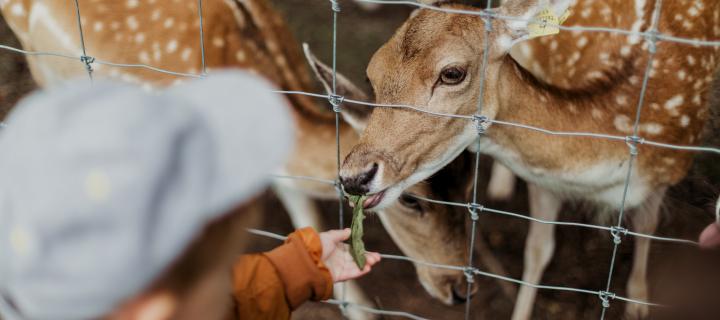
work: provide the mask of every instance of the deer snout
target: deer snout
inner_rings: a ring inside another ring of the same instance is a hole
[[[451,285],[452,300],[452,304],[454,305],[466,303],[478,290],[478,287],[475,282],[469,284],[463,280],[456,282]],[[468,292],[468,286],[470,286],[470,290]]]
[[[370,192],[370,186],[377,175],[379,167],[378,163],[373,163],[369,166],[357,172],[352,172],[352,170],[341,170],[340,181],[345,191],[350,194],[357,195],[363,195]]]
[[[461,271],[448,272],[447,270],[443,270],[439,271],[428,267],[420,266],[417,270],[420,282],[430,295],[447,305],[455,305],[465,303],[473,295],[478,291],[478,287],[476,283],[467,283],[465,274]],[[471,287],[468,295],[468,285]]]

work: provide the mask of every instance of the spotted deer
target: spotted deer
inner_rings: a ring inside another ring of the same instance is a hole
[[[143,1],[79,0],[87,54],[99,59],[127,64],[145,64],[176,72],[200,74],[202,66],[200,43],[200,24],[196,0],[173,0],[169,3],[152,0]],[[263,76],[280,88],[287,90],[309,91],[313,88],[303,57],[282,18],[264,1],[257,0],[237,1],[204,1],[206,61],[209,72],[221,68],[241,68]],[[78,56],[82,53],[73,1],[2,0],[1,6],[4,16],[26,50],[63,53]],[[296,135],[295,150],[280,174],[316,177],[322,179],[336,179],[334,115],[325,111],[315,101],[303,96],[288,96],[289,109],[295,121]],[[302,180],[278,180],[273,183],[274,191],[286,208],[295,227],[312,226],[320,229],[321,221],[318,209],[312,199],[332,199],[337,197],[334,187]],[[113,78],[154,89],[181,83],[183,79],[176,76],[138,68],[123,68],[94,64],[92,68],[94,78]],[[68,79],[86,76],[84,67],[78,68],[78,62],[39,56],[28,56],[30,70],[36,82],[43,87]],[[372,304],[354,282],[350,282],[346,298],[353,302],[368,305]],[[347,150],[357,139],[357,133],[345,125],[340,131],[341,145]],[[367,319],[367,314],[350,309],[352,319]]]
[[[700,141],[703,125],[708,117],[707,97],[718,62],[718,49],[662,41],[657,44],[657,52],[650,62],[649,44],[640,36],[563,32],[559,36],[547,38],[549,45],[536,47],[533,57],[549,82],[544,81],[520,65],[509,53],[513,45],[529,38],[528,21],[491,19],[492,29],[486,32],[484,19],[476,16],[422,9],[415,12],[373,56],[366,71],[378,103],[412,105],[428,111],[473,116],[480,101],[484,107],[479,115],[488,119],[529,125],[557,131],[589,132],[631,137],[641,87],[648,62],[653,66],[640,118],[639,133],[642,138],[671,144],[694,145]],[[405,109],[379,108],[373,112],[359,141],[344,160],[340,178],[347,193],[368,194],[375,209],[382,209],[399,197],[407,187],[431,175],[466,149],[478,147],[529,183],[530,214],[537,218],[556,221],[563,199],[579,199],[597,204],[601,212],[615,212],[621,207],[626,176],[630,166],[628,145],[624,142],[588,138],[552,137],[539,132],[496,124],[489,124],[477,145],[478,132],[475,123],[460,119],[436,117]],[[652,234],[657,227],[664,191],[684,178],[692,161],[692,154],[640,144],[624,206],[635,211],[631,216],[633,231]],[[637,0],[579,1],[574,6],[568,25],[602,26],[639,31],[650,30],[655,1]],[[657,25],[660,32],[678,37],[711,40],[720,38],[720,3],[716,1],[664,1]],[[531,224],[526,242],[523,281],[538,283],[555,249],[552,225]],[[501,15],[530,19],[547,7],[560,17],[576,0],[509,0],[493,11]],[[650,243],[648,239],[636,238],[633,266],[627,285],[627,296],[646,301],[650,298],[645,280]],[[531,318],[536,289],[521,287],[512,319]],[[626,313],[631,316],[646,316],[649,308],[636,304],[627,304]],[[440,8],[473,10],[478,9],[448,2],[439,2]],[[483,42],[489,42],[487,67],[482,74]],[[480,78],[485,77],[486,90],[480,97]]]
[[[80,0],[87,54],[103,60],[131,64],[147,64],[177,72],[198,73],[201,69],[197,0],[173,0],[172,7],[153,0],[142,1]],[[312,91],[313,85],[298,46],[283,20],[264,0],[205,0],[204,5],[206,52],[208,72],[222,68],[240,68],[262,75],[284,90]],[[450,265],[462,265],[466,259],[466,250],[446,250],[446,245],[457,249],[465,246],[464,214],[436,205],[419,203],[410,197],[405,197],[378,214],[395,241],[408,256],[418,260]],[[0,8],[25,49],[70,54],[78,57],[81,52],[73,1],[0,0]],[[331,180],[337,176],[334,115],[323,108],[321,103],[303,96],[292,95],[288,98],[296,129],[296,148],[281,174],[312,177]],[[309,225],[320,229],[321,224],[319,212],[313,199],[336,199],[335,187],[304,180],[277,179],[273,188],[287,209],[296,228]],[[461,302],[466,298],[465,275],[460,271],[447,271],[416,264],[420,281],[432,296],[448,304]],[[49,86],[59,81],[75,77],[86,77],[86,70],[77,62],[48,57],[29,56],[33,78],[42,86]],[[116,78],[150,88],[160,88],[178,83],[179,77],[138,68],[119,68],[93,64],[94,78]],[[415,185],[408,191],[415,195],[429,198],[450,199],[464,193],[442,191],[455,188],[447,182],[462,179],[456,165],[437,176],[444,177],[453,174],[456,178],[439,178]],[[339,133],[341,149],[346,153],[358,140],[357,130],[362,130],[370,109],[349,106],[342,106],[342,116],[355,127],[342,125]],[[331,71],[306,48],[305,54],[316,76],[329,88]],[[340,74],[338,78],[338,95],[362,100],[367,99],[365,94]],[[346,298],[353,302],[370,305],[357,286],[350,284]],[[502,268],[486,249],[481,254],[492,272],[503,273]],[[351,307],[351,319],[364,319],[366,315]],[[512,292],[513,288],[504,286],[504,292]]]

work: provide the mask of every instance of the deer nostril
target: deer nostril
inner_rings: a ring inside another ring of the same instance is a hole
[[[369,189],[369,185],[375,177],[380,166],[376,163],[373,163],[372,167],[367,171],[356,176],[352,177],[341,177],[340,180],[346,192],[350,194],[356,195],[360,195],[368,193]]]
[[[461,304],[466,303],[469,299],[471,297],[475,294],[477,287],[471,284],[472,288],[468,296],[467,285],[464,281],[462,282],[453,284],[451,288],[452,298],[453,304]]]
[[[360,179],[359,183],[363,185],[368,185],[374,178],[377,172],[379,167],[377,163],[373,163],[373,164],[372,168],[368,171],[362,174],[358,177]]]

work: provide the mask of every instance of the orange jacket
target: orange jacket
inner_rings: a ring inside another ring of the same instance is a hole
[[[333,280],[329,271],[322,261],[322,245],[318,233],[313,229],[309,227],[297,230],[289,235],[284,244],[271,251],[263,253],[243,255],[235,264],[233,268],[234,296],[236,305],[235,314],[237,319],[289,319],[291,311],[297,308],[304,302],[310,299],[315,301],[326,300],[331,297],[333,288]]]

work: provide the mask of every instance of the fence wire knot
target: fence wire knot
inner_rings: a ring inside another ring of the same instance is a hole
[[[603,308],[609,308],[610,306],[610,300],[614,300],[616,298],[616,294],[611,292],[605,291],[601,291],[598,293],[600,300],[601,298]]]
[[[340,107],[343,102],[345,97],[343,96],[338,95],[334,94],[330,94],[332,95],[329,95],[328,100],[333,107],[333,111],[337,113],[341,112],[341,111]]]
[[[657,50],[658,32],[657,30],[650,30],[645,34],[645,38],[648,44],[648,51],[653,54],[655,54]]]
[[[486,9],[483,10],[484,21],[486,32],[488,32],[492,31],[492,19],[496,18],[495,17],[493,11]]]
[[[469,211],[471,215],[471,219],[476,222],[479,218],[478,212],[483,212],[484,208],[484,206],[480,204],[474,203],[468,203],[467,206]]]
[[[332,10],[336,12],[340,12],[341,11],[340,6],[338,0],[330,0],[331,4],[331,6]]]
[[[638,155],[638,150],[637,146],[638,144],[642,144],[644,143],[644,139],[640,137],[636,136],[627,136],[625,140],[627,145],[630,149],[630,154],[634,156]]]
[[[339,196],[343,196],[345,193],[342,184],[339,179],[338,179],[333,182],[333,185],[335,189]]]
[[[611,234],[613,238],[613,242],[616,244],[620,244],[622,241],[621,235],[625,235],[624,236],[628,234],[628,229],[621,227],[618,226],[614,226],[610,228]]]
[[[466,278],[466,282],[469,284],[473,284],[475,280],[474,281],[474,277],[475,269],[471,267],[465,267],[463,270],[463,272]]]
[[[84,63],[87,71],[90,73],[94,72],[91,64],[95,62],[95,58],[90,56],[84,55],[83,54],[80,58],[80,61]]]
[[[347,311],[349,304],[349,303],[350,302],[342,300],[344,301],[340,301],[339,304],[338,303],[342,315],[346,317],[348,316]]]
[[[490,122],[487,116],[474,114],[472,122],[473,121],[474,122],[476,129],[479,135],[480,135],[484,134],[489,126]]]

